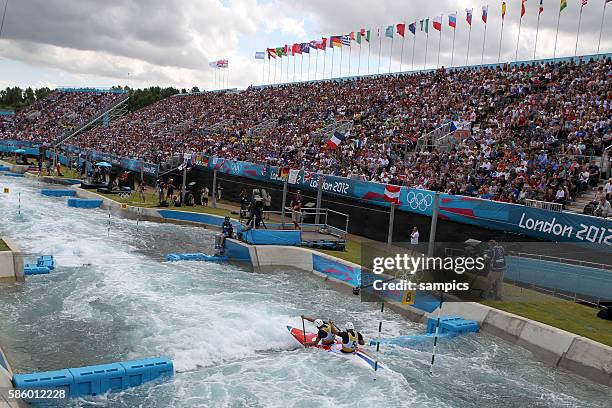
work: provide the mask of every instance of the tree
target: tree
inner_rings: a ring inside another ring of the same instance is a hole
[[[199,93],[200,91],[198,87],[197,86],[193,86],[195,87],[192,87],[191,92],[194,93]]]

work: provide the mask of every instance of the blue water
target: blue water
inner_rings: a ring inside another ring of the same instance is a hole
[[[382,348],[380,358],[390,370],[378,373],[376,382],[372,370],[317,350],[301,348],[286,331],[286,325],[301,325],[299,314],[317,315],[340,322],[352,320],[367,340],[376,336],[379,318],[383,319],[383,336],[417,334],[425,329],[386,309],[382,317],[376,305],[360,302],[358,297],[334,291],[319,279],[301,271],[284,268],[266,274],[252,272],[240,266],[191,262],[165,263],[163,259],[168,252],[211,252],[213,233],[202,228],[144,222],[114,218],[102,210],[85,210],[66,207],[65,199],[40,197],[38,182],[26,179],[1,179],[0,187],[8,186],[12,193],[0,196],[0,235],[9,235],[30,257],[48,253],[56,256],[57,268],[52,274],[29,277],[25,283],[0,283],[0,340],[16,372],[29,372],[164,355],[173,359],[177,373],[171,381],[156,382],[122,392],[67,402],[62,405],[76,407],[401,407],[610,407],[610,389],[535,362],[530,353],[480,332],[441,343],[433,377],[429,377],[430,343],[410,349],[388,346]],[[21,192],[21,209],[17,204]]]

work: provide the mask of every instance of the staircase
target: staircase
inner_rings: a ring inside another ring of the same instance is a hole
[[[125,97],[120,99],[114,103],[104,108],[90,119],[80,126],[76,128],[67,131],[53,141],[52,144],[55,147],[59,146],[80,133],[90,128],[94,127],[99,123],[101,123],[107,114],[109,118],[109,122],[127,113],[127,102],[129,98],[129,94],[125,94]]]

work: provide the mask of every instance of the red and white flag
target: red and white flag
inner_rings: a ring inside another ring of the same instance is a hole
[[[400,204],[400,194],[401,188],[400,186],[390,185],[386,185],[385,187],[384,196],[384,200],[391,203]]]

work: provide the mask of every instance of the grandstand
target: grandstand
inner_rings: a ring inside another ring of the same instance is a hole
[[[68,142],[78,147],[160,164],[185,152],[200,152],[204,155],[277,166],[285,166],[366,181],[374,181],[557,210],[565,208],[581,211],[584,205],[597,198],[593,189],[599,186],[601,173],[609,174],[611,77],[612,67],[609,56],[578,61],[571,59],[543,63],[499,65],[387,75],[249,88],[239,92],[205,92],[170,97],[105,125],[84,130],[86,123],[126,96],[112,93],[59,91],[2,122],[2,137],[42,142]],[[324,142],[337,131],[349,136],[337,149],[329,149]],[[65,129],[79,130],[68,135]]]

